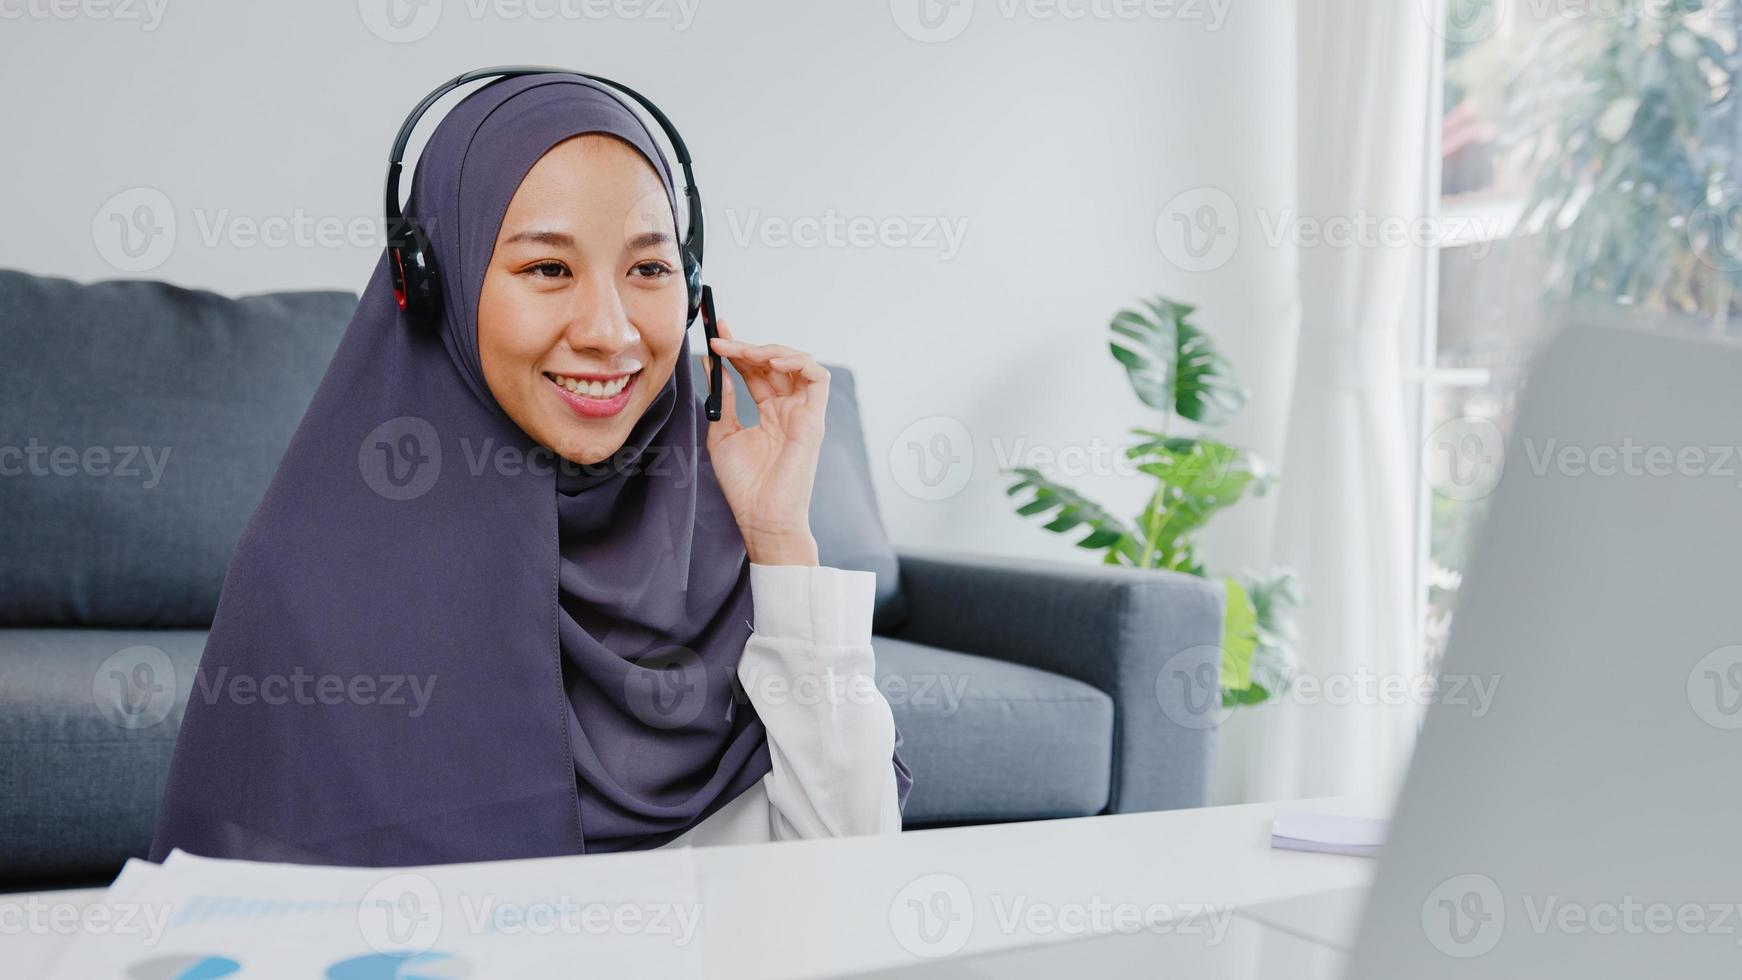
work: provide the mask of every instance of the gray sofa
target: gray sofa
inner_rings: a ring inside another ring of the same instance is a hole
[[[181,713],[190,693],[230,551],[265,487],[349,319],[355,296],[334,292],[283,293],[235,299],[143,280],[89,284],[0,272],[0,522],[0,888],[53,879],[103,878],[148,845]],[[833,384],[812,520],[824,563],[877,572],[876,648],[880,686],[891,703],[916,780],[906,815],[908,826],[1019,820],[1195,806],[1205,803],[1214,739],[1214,699],[1174,680],[1215,678],[1222,598],[1217,587],[1195,578],[1090,564],[1036,562],[891,547],[878,514],[851,370],[831,364]],[[754,402],[739,398],[740,414],[753,422]]]

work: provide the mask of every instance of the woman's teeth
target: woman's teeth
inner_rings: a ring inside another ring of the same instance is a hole
[[[571,392],[588,397],[606,399],[613,397],[622,391],[634,374],[624,376],[609,382],[589,381],[546,374],[548,378]]]

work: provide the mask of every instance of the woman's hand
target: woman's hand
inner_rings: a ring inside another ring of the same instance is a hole
[[[817,548],[809,527],[809,511],[823,433],[830,374],[808,354],[779,344],[751,345],[733,338],[726,321],[721,318],[709,357],[725,357],[741,374],[758,409],[758,424],[747,429],[738,423],[735,405],[735,386],[729,373],[723,373],[721,420],[708,424],[707,444],[716,475],[743,534],[749,559],[758,564],[818,565]]]

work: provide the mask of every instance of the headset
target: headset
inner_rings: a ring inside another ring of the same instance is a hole
[[[390,274],[397,304],[413,325],[432,330],[439,329],[442,312],[441,278],[427,234],[414,219],[404,216],[398,194],[404,154],[417,122],[439,99],[458,88],[476,81],[549,73],[579,77],[607,85],[632,98],[656,120],[674,149],[683,173],[689,224],[681,248],[687,295],[686,331],[701,313],[711,368],[706,409],[710,421],[720,421],[723,378],[721,358],[714,354],[711,341],[718,336],[712,289],[701,282],[704,247],[704,225],[701,201],[693,175],[691,159],[682,137],[658,106],[632,89],[606,78],[567,69],[537,66],[501,66],[472,70],[447,81],[424,97],[402,123],[391,149],[385,192]]]

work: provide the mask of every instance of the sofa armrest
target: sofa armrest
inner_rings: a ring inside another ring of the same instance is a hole
[[[1219,683],[1224,596],[1221,584],[1175,572],[898,548],[899,566],[908,615],[895,638],[1022,664],[1078,679],[1108,693],[1115,705],[1112,781],[1107,812],[1127,812],[1201,806],[1207,804],[1220,706]]]

